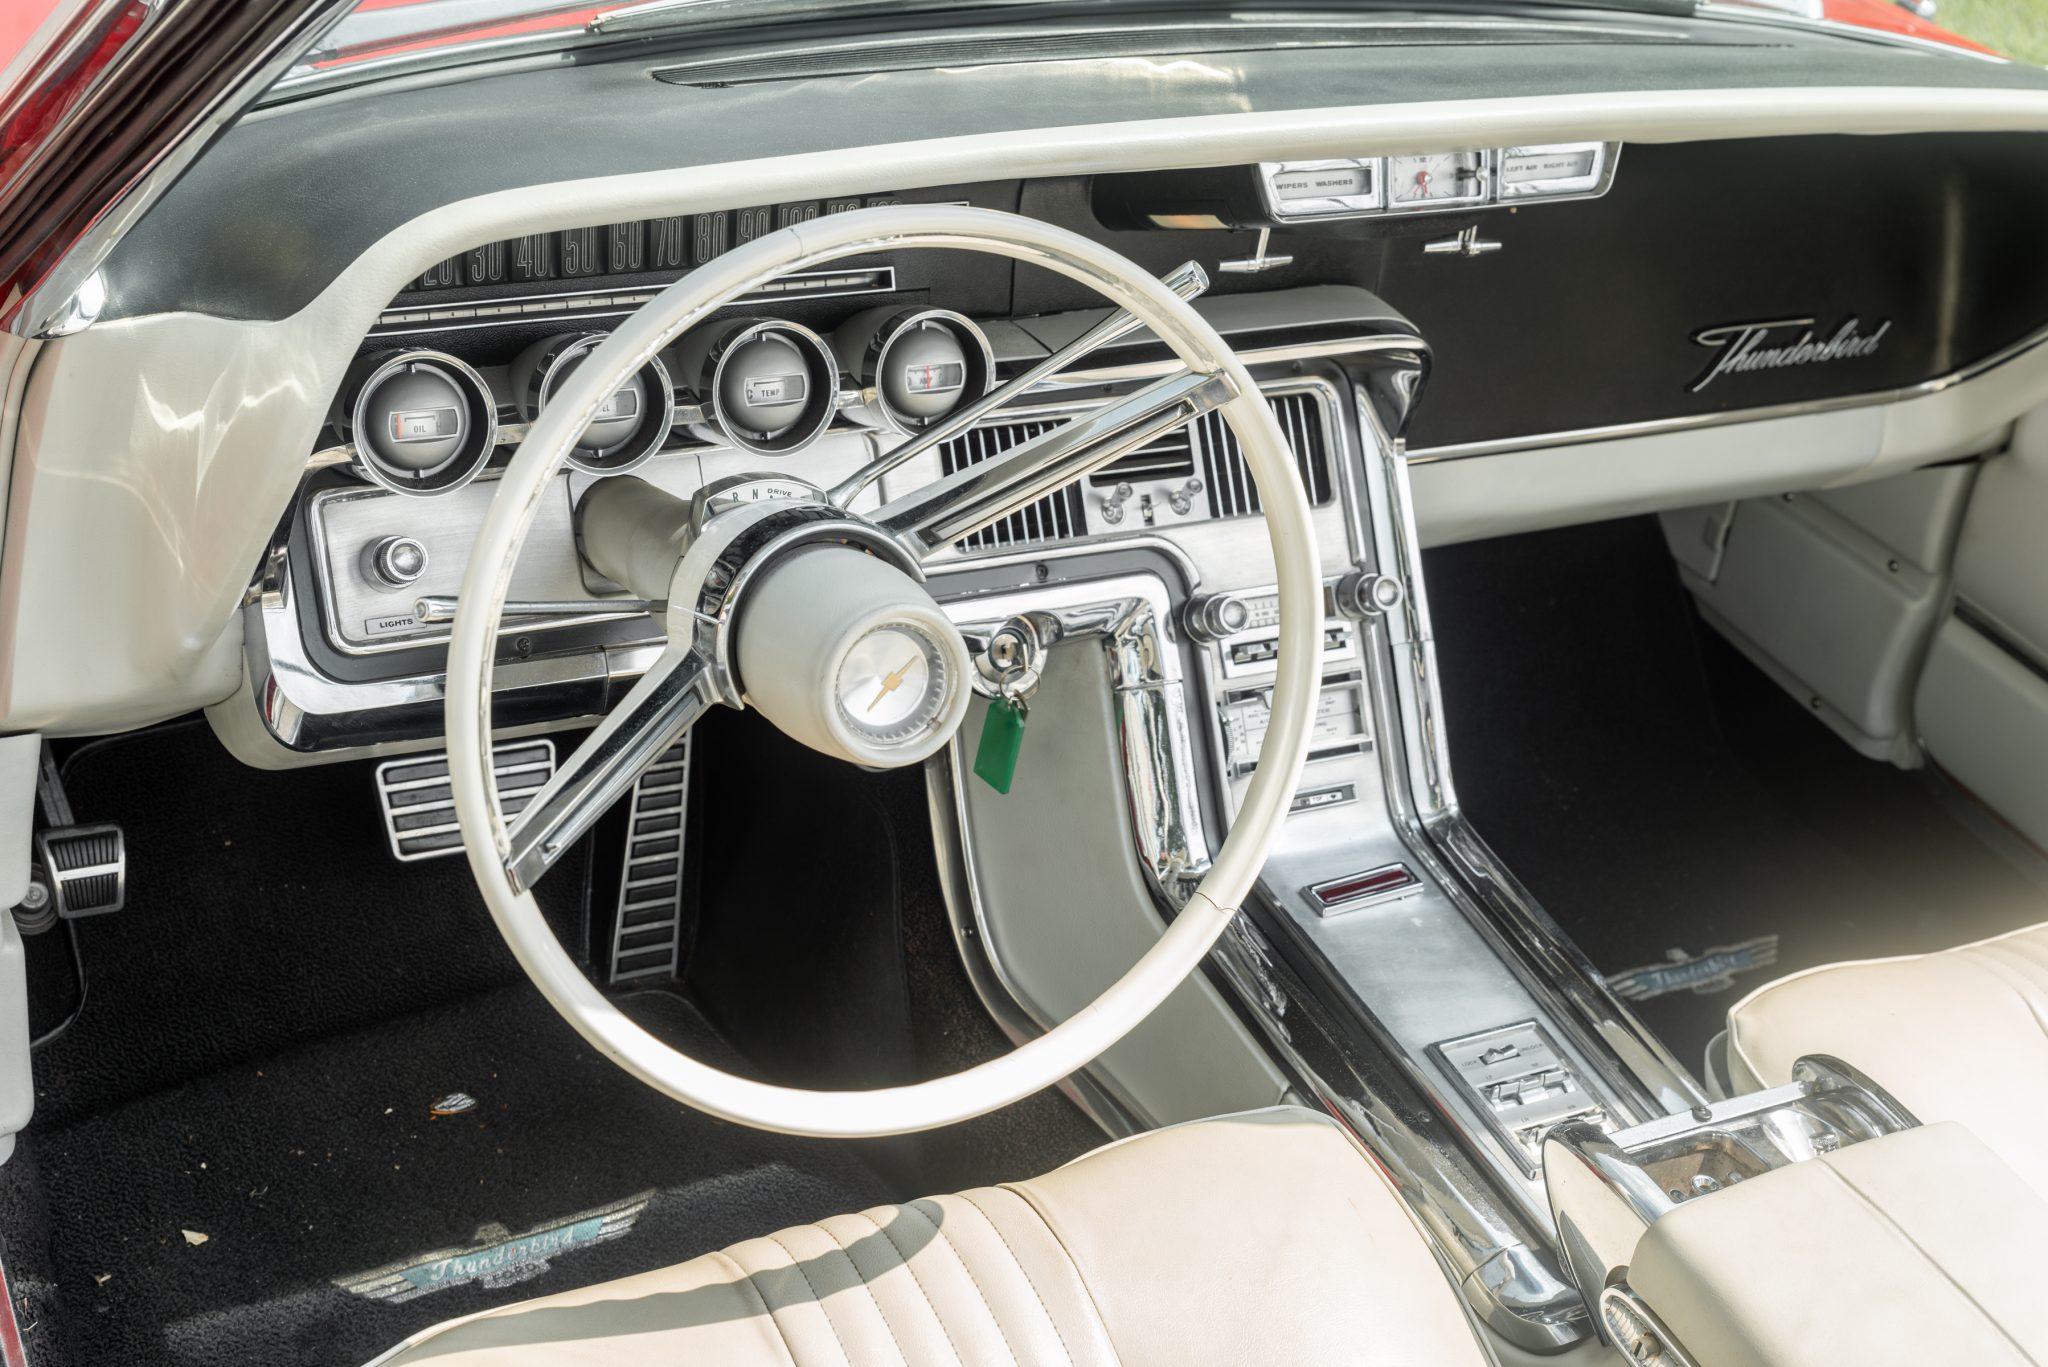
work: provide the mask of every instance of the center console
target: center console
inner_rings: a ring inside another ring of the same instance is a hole
[[[1478,1315],[1528,1351],[1556,1352],[1593,1334],[1585,1301],[1563,1264],[1541,1170],[1543,1137],[1558,1125],[1621,1131],[1706,1102],[1466,825],[1456,807],[1434,674],[1433,643],[1393,411],[1379,396],[1414,392],[1427,355],[1415,338],[1389,333],[1294,370],[1330,418],[1332,511],[1317,524],[1326,573],[1319,706],[1308,761],[1264,873],[1200,987],[1230,1020],[1219,1026],[1189,1002],[1173,1001],[1155,1049],[1142,1028],[1075,1083],[1077,1097],[1114,1133],[1273,1098],[1263,1086],[1330,1110],[1365,1139],[1432,1234]],[[1180,905],[1218,848],[1255,769],[1277,664],[1270,562],[1253,548],[1201,540],[1202,528],[1178,528],[1143,560],[1137,545],[1105,542],[948,575],[940,596],[973,643],[1008,629],[1047,650],[1091,654],[1100,703],[1076,691],[1070,669],[1048,668],[1048,696],[1033,705],[1031,746],[1059,746],[1060,793],[991,795],[972,774],[973,723],[934,784],[933,803],[958,941],[991,1012],[1025,1039],[1085,1000],[1097,974],[1119,973]],[[1120,810],[1135,868],[1128,879],[1075,811]],[[1097,803],[1078,754],[1114,754],[1117,800]],[[1067,746],[1085,714],[1101,717],[1108,733]],[[1078,965],[1077,944],[1104,962]]]

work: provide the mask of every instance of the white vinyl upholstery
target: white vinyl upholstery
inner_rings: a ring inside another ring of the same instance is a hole
[[[1656,1221],[1636,1249],[1627,1280],[1700,1367],[1822,1367],[1921,1367],[1925,1364],[2018,1365],[2048,1362],[2048,1301],[2041,1297],[2032,1241],[2048,1219],[2048,1204],[1962,1126],[1951,1123],[1914,1128],[1780,1168],[1682,1205]]]
[[[418,1336],[383,1360],[383,1367],[632,1367],[637,1364],[804,1367],[926,1363],[1162,1367],[1172,1364],[1427,1363],[1434,1367],[1481,1367],[1486,1362],[1452,1286],[1386,1178],[1333,1121],[1302,1109],[1278,1108],[1163,1129],[1103,1148],[1041,1178],[843,1216],[748,1241],[688,1263],[451,1322]]]
[[[1863,1072],[1925,1122],[1959,1120],[2038,1189],[2048,1194],[2048,1091],[2032,1084],[2048,1074],[2048,924],[1932,954],[1829,965],[1789,976],[1755,991],[1730,1010],[1729,1067],[1737,1092],[1788,1082],[1792,1063],[1803,1054],[1832,1054]]]

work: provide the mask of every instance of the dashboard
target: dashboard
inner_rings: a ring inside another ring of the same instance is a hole
[[[869,200],[965,202],[1077,230],[1161,275],[1192,259],[1212,277],[1202,306],[1286,406],[1310,478],[1319,441],[1359,440],[1361,398],[1409,471],[1420,540],[1431,543],[1863,478],[1990,450],[2048,386],[2038,339],[2048,315],[2037,226],[2048,207],[2048,95],[2035,73],[1677,19],[1518,37],[1461,30],[1393,47],[1362,31],[1272,53],[1211,44],[1194,60],[1035,56],[958,72],[914,63],[843,71],[614,62],[294,99],[239,122],[165,195],[108,260],[99,321],[15,361],[0,410],[0,441],[20,425],[13,505],[35,522],[7,528],[0,615],[19,639],[0,714],[13,729],[90,734],[202,708],[269,719],[238,752],[278,764],[438,731],[440,630],[417,601],[458,593],[465,533],[503,458],[582,344],[741,236]],[[679,491],[762,470],[826,482],[904,436],[911,409],[1014,373],[1089,326],[1101,303],[1064,277],[945,253],[881,252],[766,291],[713,320],[766,331],[665,352],[560,484],[561,529],[520,600],[571,606],[518,619],[535,688],[581,689],[574,708],[536,702],[522,725],[599,712],[649,633],[574,553],[573,500],[624,469]],[[1256,587],[1263,530],[1220,452],[1200,446],[1071,490],[956,554],[959,563],[1055,563],[1154,538],[1188,561],[1206,592]],[[880,402],[838,348],[866,313],[926,316],[911,337],[959,350],[920,364],[919,388]],[[1161,358],[1134,336],[1071,383],[1032,396],[1043,421],[1111,396]],[[703,369],[754,340],[784,364],[751,375],[760,406],[803,419],[748,429]],[[1345,570],[1342,479],[1317,513],[1334,574]],[[904,480],[974,455],[965,441]],[[1460,45],[1489,42],[1482,81]],[[818,117],[857,94],[860,120]],[[363,426],[394,434],[378,461]]]
[[[1985,176],[2005,158],[2048,160],[2038,145],[1891,138],[1873,163],[1868,140],[1796,139],[1767,144],[1550,143],[882,190],[602,223],[486,241],[433,263],[379,309],[340,385],[297,501],[265,563],[279,593],[249,637],[248,675],[263,727],[242,753],[315,755],[414,742],[437,732],[439,655],[498,465],[609,326],[681,276],[770,231],[852,209],[918,202],[966,204],[1031,215],[1096,237],[1162,274],[1185,260],[1202,263],[1213,285],[1198,305],[1255,366],[1330,535],[1330,577],[1345,573],[1340,452],[1377,441],[1421,465],[1498,444],[1537,446],[1572,424],[1646,414],[1653,422],[1882,393],[2025,339],[2041,308],[1920,296],[1940,275],[1896,269],[1896,254],[1929,255],[1927,241],[1812,230],[1836,213],[1827,201],[1800,209],[1810,226],[1760,256],[1752,206],[1729,194],[1731,167],[1845,194],[1852,209],[1923,177]],[[891,250],[772,280],[675,340],[599,410],[538,517],[507,616],[508,693],[529,673],[548,685],[506,711],[545,724],[598,712],[661,637],[657,622],[579,553],[575,509],[594,481],[632,473],[682,497],[744,474],[828,486],[1061,348],[1103,315],[1086,291],[1037,267],[957,252]],[[1212,415],[960,542],[957,561],[1165,538],[1206,587],[1235,591],[1265,579],[1258,497],[1226,427]],[[1136,334],[892,473],[861,508],[988,458],[1165,371],[1164,349]],[[2045,269],[1995,218],[1933,249],[2029,283]],[[1735,242],[1760,280],[1671,268],[1678,258],[1708,259]],[[1882,256],[1854,278],[1855,302],[1821,303],[1851,283],[1817,270],[1822,255]],[[1740,301],[1768,289],[1806,306],[1801,316]],[[1653,364],[1662,372],[1645,394],[1626,381]],[[1518,311],[1540,285],[1542,314]],[[1617,244],[1595,261],[1586,242]]]

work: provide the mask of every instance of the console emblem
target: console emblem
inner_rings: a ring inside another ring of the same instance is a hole
[[[1816,319],[1809,317],[1719,325],[1696,331],[1692,341],[1717,353],[1709,366],[1689,388],[1698,393],[1723,376],[1868,357],[1878,350],[1891,324],[1887,318],[1868,333],[1861,330],[1860,319],[1852,315],[1824,337],[1815,330]]]
[[[1734,988],[1736,975],[1772,965],[1778,959],[1779,937],[1774,933],[1726,946],[1711,948],[1696,956],[1678,948],[1668,949],[1666,962],[1642,966],[1607,975],[1608,984],[1619,996],[1631,1001],[1642,1001],[1686,989],[1698,995],[1710,995]]]

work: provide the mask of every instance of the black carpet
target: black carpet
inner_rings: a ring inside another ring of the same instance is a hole
[[[748,1237],[894,1197],[844,1146],[773,1136],[722,1123],[672,1103],[598,1056],[522,983],[193,1080],[30,1139],[51,1210],[61,1213],[51,1238],[70,1362],[85,1364],[360,1364],[418,1329],[452,1316],[673,1263]],[[546,1270],[506,1287],[470,1281],[396,1304],[368,1299],[335,1283],[399,1261],[528,1230],[645,1194],[649,1203],[624,1236],[556,1254]],[[732,1067],[738,1063],[687,1003],[651,992],[629,1002],[635,1017],[677,1046]],[[453,1091],[471,1094],[475,1109],[437,1118],[430,1108]]]
[[[939,887],[924,777],[919,769],[866,773],[794,742],[756,715],[718,712],[698,724],[692,790],[733,799],[702,804],[697,930],[685,975],[689,991],[723,1035],[781,1082],[831,1089],[895,1086],[962,1070],[1012,1047],[978,1001],[962,967]],[[959,1126],[858,1146],[862,1156],[910,1190],[949,1192],[1045,1171],[1105,1142],[1105,1135],[1060,1092],[1049,1090]]]
[[[1426,560],[1456,786],[1475,827],[1602,970],[1610,974],[1664,960],[1668,949],[1699,951],[1778,934],[1779,960],[1717,993],[1676,992],[1640,1003],[1641,1016],[1693,1068],[1739,994],[1777,975],[1835,960],[1936,949],[2048,919],[2048,900],[2037,885],[1958,822],[1929,777],[1860,757],[1697,618],[1652,519],[1638,519],[1432,550]]]
[[[274,773],[243,766],[225,751],[202,720],[193,720],[80,746],[63,763],[66,785],[78,822],[122,822],[129,852],[128,905],[118,913],[74,923],[88,991],[76,1019],[35,1052],[38,1125],[49,1124],[252,1057],[524,979],[481,903],[465,859],[454,857],[401,865],[385,844],[369,762]],[[583,852],[580,846],[542,881],[536,893],[566,943],[574,944],[582,912]],[[28,940],[31,963],[46,963],[66,952],[61,931]],[[69,969],[39,975],[69,985]]]
[[[272,774],[241,767],[196,720],[73,747],[60,758],[78,820],[123,822],[131,856],[128,907],[75,927],[85,998],[78,1002],[70,936],[58,931],[29,941],[38,1031],[72,1017],[35,1050],[38,1111],[14,1158],[0,1168],[0,1235],[38,1367],[126,1364],[361,1363],[418,1329],[454,1315],[666,1265],[746,1237],[882,1201],[1036,1174],[1103,1140],[1058,1092],[933,1135],[849,1145],[790,1140],[720,1123],[665,1099],[594,1054],[528,986],[484,910],[461,858],[399,865],[385,846],[368,763]],[[706,726],[692,788],[699,821],[686,975],[710,1020],[673,985],[629,999],[634,1015],[687,1053],[780,1082],[835,1087],[903,1082],[967,1066],[1008,1047],[966,984],[940,901],[920,774],[867,775],[802,749],[752,718],[719,714]],[[642,1195],[648,1203],[622,1238],[569,1249],[514,1284],[463,1283],[399,1303],[363,1297],[338,1282],[437,1252],[489,1245]],[[587,851],[578,848],[538,888],[559,937],[574,949],[608,932],[585,924]],[[477,1099],[475,1109],[437,1119],[430,1108],[457,1090]]]

